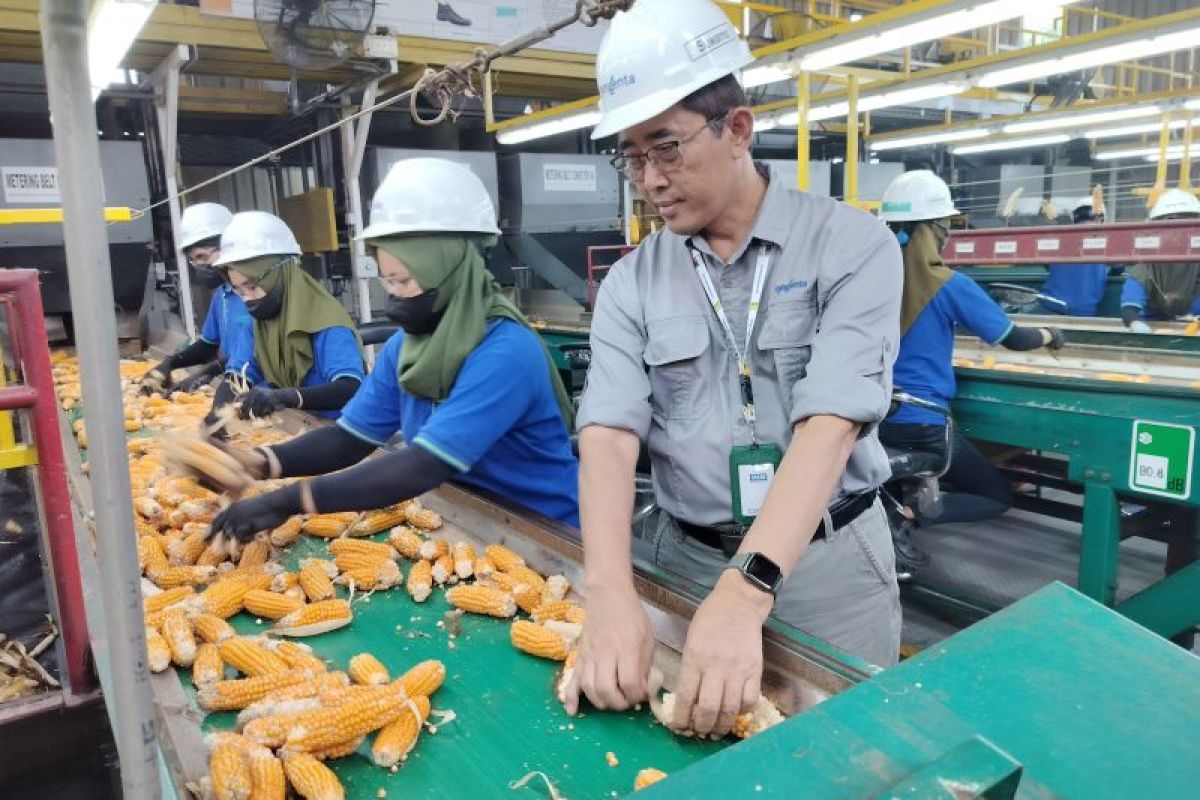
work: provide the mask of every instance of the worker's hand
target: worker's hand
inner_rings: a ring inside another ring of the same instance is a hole
[[[300,496],[300,484],[296,483],[283,489],[234,503],[221,512],[212,522],[209,534],[210,538],[219,534],[242,541],[250,541],[260,532],[273,530],[290,517],[303,511]]]
[[[752,586],[735,570],[726,570],[694,616],[688,631],[675,693],[676,701],[673,727],[678,731],[720,737],[731,731],[736,715],[752,710],[758,699],[763,665],[762,646],[762,626],[772,607],[773,597]]]
[[[1062,329],[1055,327],[1048,327],[1043,329],[1048,335],[1048,340],[1045,344],[1046,349],[1056,350],[1061,349],[1065,343],[1065,337]]]
[[[219,374],[219,370],[214,370],[207,366],[191,373],[186,377],[177,382],[174,387],[176,391],[191,393],[210,385],[214,379]]]
[[[171,369],[169,363],[162,362],[143,375],[140,382],[140,391],[144,394],[162,394],[171,389],[172,383],[170,375]]]
[[[568,714],[574,715],[578,711],[580,693],[585,694],[595,707],[602,710],[623,710],[648,699],[648,682],[655,638],[649,618],[632,584],[607,589],[589,590],[586,602],[586,616],[575,667],[571,678],[563,688],[561,699]]]
[[[1153,332],[1153,329],[1145,322],[1141,320],[1135,320],[1129,324],[1129,331],[1140,334],[1148,334]]]
[[[266,387],[256,386],[249,391],[241,400],[239,411],[239,416],[245,420],[251,417],[264,418],[284,409],[298,407],[300,403],[300,395],[296,389],[271,389]]]

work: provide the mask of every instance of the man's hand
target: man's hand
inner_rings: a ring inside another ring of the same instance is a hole
[[[251,417],[264,418],[276,412],[289,408],[294,408],[300,406],[300,397],[297,389],[272,389],[264,387],[254,387],[242,399],[239,409],[239,416],[244,419]]]
[[[648,699],[648,681],[655,638],[649,618],[633,587],[629,586],[615,589],[588,590],[586,605],[586,617],[573,677],[563,690],[562,700],[567,713],[573,715],[578,711],[580,693],[584,693],[595,707],[602,710],[623,710]]]
[[[725,570],[712,592],[699,607],[689,627],[675,693],[676,698],[674,728],[679,731],[689,731],[699,735],[723,736],[731,730],[736,716],[751,710],[759,698],[763,663],[762,648],[762,626],[773,604],[772,596],[752,586],[735,570]]]
[[[298,482],[286,488],[234,503],[223,511],[212,521],[209,537],[220,534],[242,541],[249,541],[259,533],[277,528],[290,517],[303,511]]]

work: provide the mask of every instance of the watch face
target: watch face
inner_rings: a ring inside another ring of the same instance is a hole
[[[770,591],[774,591],[781,577],[781,570],[774,562],[758,553],[750,554],[745,564],[744,573],[760,583]]]

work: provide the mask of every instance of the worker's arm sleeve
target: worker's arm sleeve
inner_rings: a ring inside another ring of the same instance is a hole
[[[792,424],[817,415],[831,415],[861,424],[864,435],[886,416],[890,405],[892,370],[899,338],[899,320],[903,265],[899,243],[886,227],[860,212],[846,210],[854,215],[844,223],[843,235],[831,237],[828,251],[824,254],[818,274],[819,317],[806,372],[793,391]]]
[[[349,432],[335,425],[330,425],[312,430],[296,438],[269,448],[275,454],[281,469],[280,477],[290,477],[327,474],[356,464],[376,449],[373,445],[358,438]]]
[[[1147,305],[1147,293],[1143,283],[1130,276],[1126,276],[1122,289],[1121,304],[1121,316],[1126,325],[1143,316]]]
[[[454,475],[456,470],[429,451],[420,447],[407,447],[399,451],[387,453],[345,470],[313,479],[311,487],[315,507],[321,512],[351,511],[389,506],[419,495],[436,487]]]
[[[640,310],[642,305],[635,280],[635,252],[612,267],[601,284],[595,305],[590,336],[591,360],[576,422],[577,430],[593,425],[629,430],[644,440],[649,432],[651,420],[650,384],[644,357],[647,345],[647,334]]]
[[[361,385],[361,380],[348,376],[342,376],[329,383],[300,388],[297,391],[300,396],[302,409],[319,411],[326,410],[339,410],[350,400]]]
[[[165,371],[185,368],[207,363],[215,359],[218,354],[218,346],[202,339],[197,339],[163,361],[159,366]]]
[[[356,335],[349,327],[335,326],[323,330],[313,335],[313,345],[316,368],[322,382],[328,383],[344,377],[352,378],[360,382],[366,377],[362,353]]]
[[[220,304],[219,295],[214,293],[207,312],[200,334],[200,339],[215,346],[221,346]]]
[[[957,273],[945,285],[941,292],[947,301],[950,309],[951,316],[956,324],[965,328],[988,344],[993,346],[1001,343],[1009,334],[1015,326],[996,302],[974,280]]]
[[[1042,328],[1033,327],[1013,326],[1009,332],[999,343],[1008,350],[1015,351],[1029,351],[1045,346]]]

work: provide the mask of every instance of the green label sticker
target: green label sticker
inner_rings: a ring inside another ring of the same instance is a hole
[[[1186,500],[1191,496],[1192,470],[1194,457],[1195,431],[1192,427],[1137,420],[1134,424],[1131,448],[1129,484],[1132,490],[1175,499]]]

